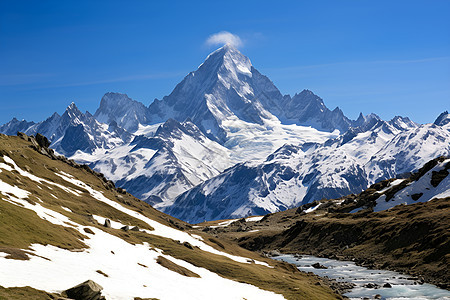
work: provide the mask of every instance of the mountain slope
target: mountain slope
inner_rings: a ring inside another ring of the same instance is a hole
[[[440,126],[444,126],[448,124],[450,124],[450,113],[449,115],[448,111],[443,111],[445,112],[441,113],[435,121],[434,124]]]
[[[300,273],[288,265],[272,261],[235,246],[224,240],[218,240],[204,233],[192,234],[189,225],[156,211],[147,204],[116,188],[99,174],[64,158],[48,157],[35,150],[51,154],[32,138],[22,135],[23,139],[1,135],[0,152],[0,238],[0,287],[22,287],[26,286],[47,292],[58,293],[88,279],[94,280],[103,287],[103,295],[110,299],[127,299],[155,297],[161,299],[281,299],[297,299],[304,296],[313,299],[334,299],[339,298],[323,285],[316,285],[317,278]],[[14,293],[15,289],[6,289],[6,293]]]
[[[114,93],[106,93],[101,100],[99,108],[95,112],[94,116],[99,122],[108,124],[115,122],[120,127],[130,132],[134,132],[138,129],[140,124],[148,124],[150,117],[148,109],[141,103],[130,98],[126,94]]]
[[[285,96],[282,106],[283,108],[283,114],[281,117],[289,121],[299,125],[310,126],[317,129],[333,132],[336,128],[342,133],[348,130],[351,125],[352,127],[352,121],[348,119],[338,107],[332,111],[325,106],[322,99],[309,90],[303,90],[300,94],[295,94],[292,98],[289,96]]]
[[[302,145],[285,145],[271,155],[263,163],[248,163],[236,165],[218,176],[199,185],[179,196],[172,205],[163,210],[167,213],[193,223],[211,220],[245,217],[251,215],[259,215],[282,210],[324,198],[335,198],[352,193],[359,193],[376,181],[395,176],[401,173],[415,171],[426,161],[441,155],[450,155],[449,141],[450,137],[447,130],[435,125],[426,125],[406,130],[396,123],[377,120],[372,126],[364,131],[360,128],[354,128],[335,139],[331,139],[323,143],[306,143]],[[387,154],[389,150],[396,158],[392,158]],[[396,164],[402,168],[395,168]]]
[[[369,177],[373,181],[394,177],[398,174],[414,171],[431,159],[441,156],[450,156],[450,132],[443,127],[432,124],[425,124],[413,129],[399,133],[374,155],[366,165],[366,169],[369,170]]]
[[[229,150],[205,137],[199,129],[192,123],[188,121],[181,123],[171,119],[159,127],[152,137],[136,136],[131,143],[116,148],[112,150],[98,151],[90,155],[80,154],[73,157],[77,161],[87,163],[94,169],[104,174],[108,178],[115,181],[117,185],[132,191],[135,196],[153,205],[164,206],[170,204],[173,199],[181,193],[206,180],[217,175],[226,168],[230,166]]]

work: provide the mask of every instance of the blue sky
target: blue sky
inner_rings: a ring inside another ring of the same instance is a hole
[[[123,92],[147,105],[155,99],[169,94],[175,86],[188,72],[196,69],[217,46],[205,44],[208,36],[221,31],[228,31],[240,37],[242,44],[239,49],[252,60],[254,66],[273,81],[283,94],[292,94],[308,88],[324,99],[325,103],[331,110],[338,105],[349,118],[356,118],[361,110],[365,114],[373,112],[387,120],[397,115],[408,116],[416,122],[425,123],[434,121],[439,113],[450,108],[450,1],[355,1],[208,1],[16,1],[2,0],[0,4],[0,124],[13,118],[41,121],[56,111],[62,113],[73,100],[81,110],[94,113],[103,94],[109,91]]]

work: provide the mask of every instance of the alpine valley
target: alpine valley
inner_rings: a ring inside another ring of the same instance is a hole
[[[90,167],[133,195],[170,215],[190,223],[223,219],[238,218],[287,210],[323,198],[331,199],[361,192],[376,182],[391,178],[407,178],[427,162],[441,156],[450,156],[450,115],[444,111],[434,123],[418,124],[406,117],[397,116],[390,120],[383,120],[375,114],[360,115],[357,120],[349,120],[338,107],[332,110],[326,107],[322,99],[308,89],[294,95],[283,95],[269,79],[253,67],[249,59],[232,46],[226,45],[209,55],[196,71],[189,73],[174,89],[170,95],[157,99],[148,106],[119,93],[108,93],[103,96],[96,113],[82,112],[72,102],[62,115],[55,113],[44,121],[37,123],[14,119],[0,127],[0,132],[9,135],[16,135],[19,131],[29,135],[41,134],[47,137],[56,153]]]

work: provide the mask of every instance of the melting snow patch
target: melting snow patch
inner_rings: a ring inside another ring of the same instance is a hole
[[[46,184],[55,186],[67,192],[71,193],[75,195],[80,196],[81,194],[80,192],[66,187],[51,181],[40,178],[28,172],[23,170],[19,167],[17,165],[11,158],[7,156],[3,156],[3,159],[9,164],[13,166],[13,168],[12,168],[8,165],[4,164],[0,164],[0,168],[2,168],[9,171],[15,170],[16,171],[22,176],[26,177],[33,181],[40,183],[46,183]],[[49,186],[46,186],[50,189],[53,189]],[[59,173],[55,173],[56,176]]]
[[[69,209],[69,208],[62,206],[61,207],[62,209],[68,212],[72,212],[73,211]]]
[[[265,217],[263,216],[255,216],[253,217],[249,217],[245,219],[247,223],[248,222],[255,222],[259,221]]]
[[[235,222],[239,220],[240,219],[233,219],[231,220],[223,221],[219,223],[216,225],[208,226],[211,228],[213,228],[226,227]]]
[[[321,205],[321,203],[318,204],[318,205],[311,207],[306,210],[305,209],[305,213],[310,213],[318,209]]]
[[[388,186],[383,189],[379,191],[376,192],[381,194],[390,189],[394,186],[395,186],[403,182],[406,179],[397,179],[393,181],[388,185]]]

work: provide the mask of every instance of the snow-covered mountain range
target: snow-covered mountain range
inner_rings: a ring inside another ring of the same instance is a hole
[[[358,193],[376,181],[416,170],[425,162],[441,155],[450,155],[449,112],[442,113],[433,124],[419,125],[405,117],[396,117],[386,122],[374,114],[360,115],[357,120],[349,120],[339,108],[331,110],[326,107],[322,99],[311,91],[305,90],[293,96],[283,95],[269,79],[254,68],[249,59],[232,46],[226,45],[209,55],[196,71],[189,73],[175,88],[171,94],[146,106],[124,94],[108,93],[104,95],[95,114],[82,113],[72,103],[61,116],[56,113],[46,120],[38,123],[14,120],[0,127],[0,132],[10,135],[20,131],[30,134],[41,133],[50,139],[51,145],[57,152],[82,163],[86,163],[139,198],[174,216],[190,222],[267,213],[285,209],[325,197],[334,198],[351,193]]]

